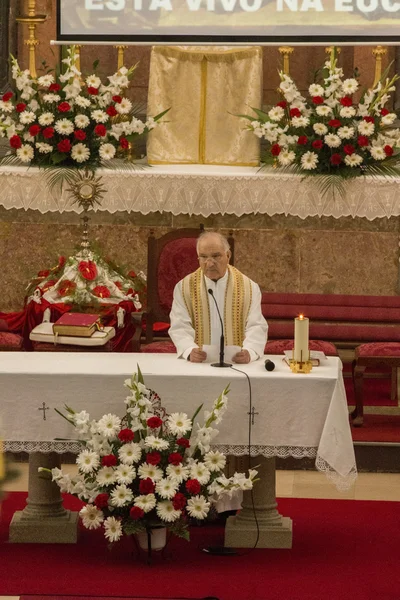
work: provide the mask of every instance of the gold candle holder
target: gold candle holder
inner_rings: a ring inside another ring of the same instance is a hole
[[[287,75],[289,75],[290,66],[289,64],[290,60],[290,56],[294,53],[294,48],[289,46],[283,46],[278,48],[279,53],[280,53],[283,58],[283,73]]]
[[[306,374],[311,372],[312,368],[312,362],[310,359],[310,352],[308,352],[308,359],[303,361],[302,350],[301,352],[301,356],[300,361],[295,360],[294,358],[290,359],[289,364],[290,368],[293,373],[304,373]],[[293,351],[293,357],[294,357],[294,349]]]
[[[29,70],[32,78],[37,78],[36,63],[36,48],[39,44],[39,41],[36,37],[36,26],[45,22],[47,18],[47,15],[36,15],[36,0],[28,0],[28,15],[24,15],[16,18],[17,23],[28,24],[29,36],[29,40],[24,40],[24,44],[29,47]]]
[[[117,69],[120,70],[124,65],[124,54],[125,50],[129,47],[126,45],[118,45],[114,46],[118,51],[117,65]]]
[[[372,87],[375,87],[381,78],[382,72],[382,63],[383,55],[384,57],[387,53],[387,49],[382,46],[378,45],[377,47],[372,50],[372,53],[375,58],[375,72],[374,81]]]

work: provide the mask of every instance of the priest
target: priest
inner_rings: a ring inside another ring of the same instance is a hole
[[[207,357],[202,345],[219,345],[221,334],[221,324],[216,305],[217,304],[224,323],[225,344],[241,347],[233,358],[234,363],[245,364],[263,357],[267,335],[268,325],[261,313],[261,293],[258,285],[229,264],[231,253],[227,238],[216,232],[204,232],[198,237],[197,248],[199,268],[184,278],[175,286],[172,309],[170,316],[171,324],[169,334],[177,349],[178,357],[197,363],[205,361]]]

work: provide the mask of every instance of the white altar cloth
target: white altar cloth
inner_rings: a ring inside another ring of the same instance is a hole
[[[176,359],[176,355],[112,353],[97,354],[87,353],[22,353],[2,352],[0,366],[0,402],[6,450],[33,452],[78,452],[81,446],[76,442],[53,442],[54,438],[74,438],[74,429],[53,410],[62,410],[65,403],[78,411],[86,409],[93,418],[98,418],[108,411],[123,416],[126,389],[123,385],[125,379],[131,375],[139,364],[144,376],[146,385],[158,393],[167,412],[183,411],[191,415],[201,403],[207,410],[229,382],[230,388],[228,410],[218,428],[219,432],[214,445],[228,454],[240,456],[248,453],[249,394],[246,376],[231,369],[216,369],[207,364],[195,364]],[[251,379],[252,403],[255,410],[254,424],[251,429],[251,455],[270,457],[316,457],[316,466],[334,479],[339,488],[349,486],[356,476],[356,467],[343,382],[341,361],[337,357],[328,358],[325,366],[320,366],[307,375],[292,373],[280,356],[271,357],[277,366],[273,372],[266,372],[263,361],[240,366],[240,370],[246,372]],[[50,408],[44,413],[43,406]]]
[[[303,219],[310,216],[365,217],[370,220],[380,217],[400,216],[400,197],[398,193],[400,178],[359,178],[346,184],[346,194],[344,198],[330,193],[322,197],[311,177],[305,180],[300,176],[271,169],[261,170],[257,168],[202,165],[167,165],[139,168],[134,171],[120,170],[99,170],[98,174],[103,176],[103,182],[107,192],[100,206],[93,209],[114,213],[118,211],[138,212],[144,214],[155,212],[169,212],[173,214],[192,214],[207,217],[212,214],[234,214],[238,216],[261,213],[271,215],[280,214],[297,216]],[[62,194],[50,192],[42,171],[37,168],[0,166],[0,205],[8,209],[33,209],[42,212],[82,212],[66,190]]]

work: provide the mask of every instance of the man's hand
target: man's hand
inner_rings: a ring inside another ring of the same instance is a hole
[[[190,356],[190,362],[199,363],[203,362],[206,360],[207,356],[206,352],[198,348],[194,348],[191,352],[189,356]]]
[[[251,359],[250,354],[248,350],[244,349],[239,352],[235,355],[234,354],[233,361],[236,363],[241,364],[245,364],[250,363]]]

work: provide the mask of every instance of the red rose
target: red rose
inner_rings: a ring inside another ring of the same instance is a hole
[[[34,137],[35,136],[39,134],[41,130],[41,127],[37,124],[33,124],[29,129],[29,131],[30,135]]]
[[[380,114],[383,116],[387,116],[385,115],[389,114],[390,111],[388,109],[384,108],[382,110],[381,108]]]
[[[144,515],[145,514],[143,509],[137,506],[133,506],[130,510],[130,518],[133,520],[137,520],[141,519]]]
[[[58,289],[58,294],[62,297],[70,295],[76,288],[76,283],[70,280],[64,280],[61,284]]]
[[[55,131],[53,127],[46,127],[43,131],[42,133],[44,138],[47,139],[53,138]]]
[[[392,156],[393,154],[393,148],[389,145],[385,145],[384,147],[384,151],[387,157],[388,156]]]
[[[171,464],[176,466],[182,463],[183,462],[183,458],[181,454],[177,452],[173,452],[175,453],[171,453],[168,457],[168,462]]]
[[[330,159],[331,164],[335,166],[339,165],[342,161],[342,157],[339,154],[335,153],[337,154],[333,154]]]
[[[49,87],[49,92],[57,92],[61,90],[61,88],[60,84],[56,83],[52,83]]]
[[[312,98],[312,102],[317,105],[323,104],[324,102],[324,101],[323,97],[319,96],[315,96]]]
[[[96,264],[92,261],[81,261],[78,265],[78,269],[82,277],[86,279],[87,280],[94,280],[97,276],[97,269]]]
[[[287,102],[285,101],[281,101],[276,104],[277,107],[282,107],[280,108],[286,109],[287,105]]]
[[[8,92],[6,93],[2,96],[2,100],[5,102],[7,102],[12,98],[13,94],[12,92]]]
[[[128,276],[131,278],[135,278],[137,276],[135,272],[132,269],[130,272],[129,270]]]
[[[95,134],[101,137],[103,137],[106,135],[107,131],[106,127],[102,124],[97,124],[99,125],[96,125],[94,130]]]
[[[364,118],[363,116],[363,120],[369,123],[374,123],[374,117],[370,116],[365,116]]]
[[[46,278],[50,274],[50,270],[42,270],[38,272],[37,276],[40,277]]]
[[[71,107],[69,103],[67,102],[61,102],[58,106],[58,111],[63,113],[65,112],[69,112],[71,109]]]
[[[290,109],[290,117],[299,117],[301,116],[301,112],[300,111],[297,107],[295,108]]]
[[[98,95],[99,91],[97,88],[93,87],[88,87],[87,90],[89,94],[94,95]]]
[[[351,97],[347,96],[344,97],[340,99],[340,104],[345,107],[349,107],[352,106],[352,101]]]
[[[16,106],[16,112],[21,113],[24,111],[25,111],[27,105],[24,103],[18,103]]]
[[[129,142],[125,137],[121,137],[119,140],[120,144],[120,147],[123,149],[128,149],[129,147]]]
[[[151,429],[155,429],[162,426],[162,419],[157,416],[156,416],[148,418],[147,420],[147,424]]]
[[[320,150],[323,146],[323,141],[319,139],[312,141],[312,147],[318,150],[319,148]]]
[[[139,490],[141,494],[145,495],[149,494],[154,493],[155,489],[155,483],[150,478],[146,478],[146,479],[141,480],[139,484]]]
[[[185,448],[189,448],[190,446],[190,441],[186,438],[180,438],[176,440],[177,445],[178,445]]]
[[[86,139],[86,135],[85,131],[79,129],[74,131],[74,136],[77,140],[82,141]]]
[[[68,139],[64,139],[57,144],[58,151],[61,153],[66,153],[70,151],[71,149],[71,143]]]
[[[350,155],[354,153],[355,152],[355,148],[354,146],[350,144],[346,144],[343,149],[346,154]]]
[[[175,510],[181,510],[185,508],[187,502],[186,498],[183,494],[178,492],[175,495],[172,499],[172,503]]]
[[[13,135],[10,139],[9,142],[10,146],[15,149],[17,149],[21,148],[22,144],[21,138],[17,135]]]
[[[118,95],[114,95],[112,98],[113,102],[117,103],[117,104],[121,103],[122,99],[122,97]]]
[[[358,146],[363,147],[365,147],[369,145],[369,141],[367,137],[365,136],[358,136],[357,140]]]
[[[121,430],[118,434],[118,439],[124,443],[128,443],[133,441],[134,437],[134,433],[131,429],[127,428]]]
[[[115,466],[117,463],[117,459],[115,455],[111,454],[102,457],[101,462],[102,466],[109,467]]]
[[[146,462],[154,466],[158,465],[161,461],[161,455],[159,452],[155,451],[151,452],[146,455]]]
[[[339,128],[341,125],[341,121],[338,119],[331,119],[328,123],[328,125],[334,128]]]
[[[279,144],[273,144],[271,147],[271,152],[272,156],[277,156],[279,155],[281,151],[281,146],[280,148]]]
[[[99,493],[94,500],[94,502],[95,506],[99,509],[104,508],[108,506],[108,502],[109,496],[107,493]]]
[[[199,494],[201,490],[201,486],[198,480],[196,479],[191,479],[187,481],[185,485],[186,489],[190,494],[195,495]]]
[[[114,106],[110,106],[106,109],[106,113],[110,116],[113,117],[117,115],[118,113]]]
[[[93,294],[98,297],[103,298],[108,298],[112,295],[108,287],[101,285],[97,285],[92,291]]]
[[[304,136],[299,136],[298,141],[297,139],[297,144],[300,145],[306,145],[308,141],[308,139],[307,137],[303,135]]]

